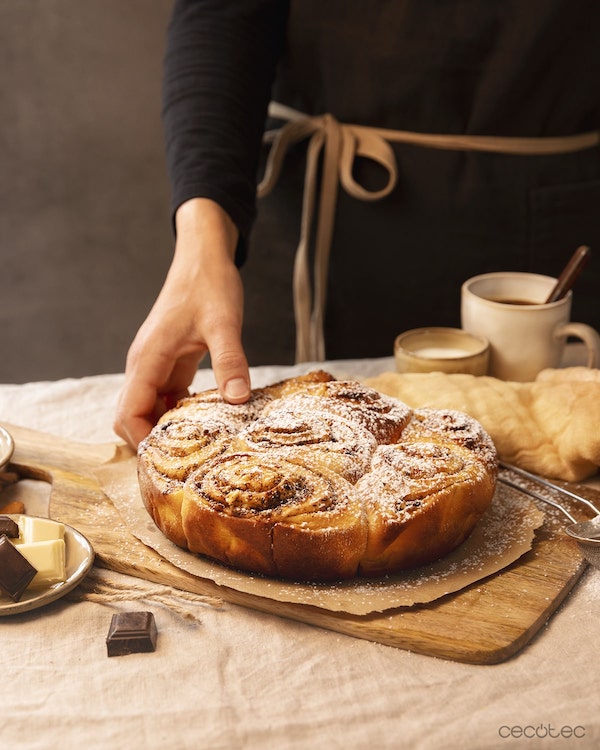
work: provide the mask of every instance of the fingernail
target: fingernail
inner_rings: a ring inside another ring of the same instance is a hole
[[[238,399],[247,396],[249,392],[249,388],[247,382],[242,378],[234,378],[225,384],[225,396],[229,399]]]

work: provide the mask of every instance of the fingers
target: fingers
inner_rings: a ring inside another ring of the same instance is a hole
[[[153,388],[146,386],[136,378],[126,380],[119,396],[113,426],[114,431],[133,448],[137,448],[138,444],[144,439],[153,427],[155,420],[156,393]]]
[[[125,381],[117,405],[114,423],[114,431],[134,448],[145,438],[161,416],[187,394],[199,363],[206,352],[210,351],[213,370],[218,390],[225,400],[233,404],[244,403],[250,396],[250,378],[248,365],[241,342],[241,321],[238,313],[222,302],[231,298],[224,294],[216,304],[208,304],[209,295],[202,295],[201,309],[209,308],[211,313],[202,315],[189,304],[177,310],[174,315],[165,313],[160,306],[153,311],[138,333],[130,349],[127,360]]]
[[[147,435],[162,414],[186,394],[202,357],[209,351],[214,374],[219,392],[229,403],[244,403],[250,396],[250,380],[248,364],[242,347],[243,291],[240,275],[234,263],[234,253],[238,235],[234,223],[217,204],[205,199],[194,199],[184,204],[177,212],[178,236],[174,256],[163,287],[150,313],[133,342],[128,354],[124,384],[117,407],[114,424],[116,433],[134,447]]]
[[[150,420],[142,417],[131,417],[127,419],[121,419],[117,416],[114,427],[116,434],[120,437],[135,450],[146,436],[148,435],[154,425]]]
[[[161,416],[169,409],[174,407],[178,400],[188,395],[188,387],[194,376],[205,349],[179,356],[173,353],[161,349],[161,335],[146,337],[143,327],[132,345],[128,354],[125,381],[119,396],[115,413],[113,428],[117,435],[135,449],[148,434]]]
[[[135,349],[133,355],[129,357],[125,383],[119,397],[115,414],[114,427],[115,433],[135,449],[148,434],[165,411],[175,406],[178,400],[188,395],[188,386],[192,381],[202,355],[198,353],[180,357],[174,364],[169,360],[162,362],[151,346],[136,354]],[[213,333],[214,341],[211,352],[213,371],[219,392],[226,401],[233,404],[243,403],[250,397],[251,389],[249,370],[239,334],[230,330],[221,331],[217,328]]]
[[[249,369],[243,349],[239,332],[226,331],[217,333],[216,339],[209,343],[213,371],[219,392],[224,399],[230,403],[237,404],[246,402],[250,398],[251,387]]]
[[[250,395],[250,384],[248,378],[235,376],[226,381],[224,387],[220,389],[225,400],[233,404],[239,404],[247,401]]]

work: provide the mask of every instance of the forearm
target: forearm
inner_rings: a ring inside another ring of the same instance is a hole
[[[219,203],[231,218],[243,237],[247,236],[254,219],[258,155],[276,64],[282,48],[287,16],[287,0],[177,0],[169,31],[165,61],[163,122],[165,130],[167,161],[172,189],[173,211],[191,198],[204,197]]]

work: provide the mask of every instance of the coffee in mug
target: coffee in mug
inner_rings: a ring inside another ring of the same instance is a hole
[[[571,291],[562,299],[549,303],[545,302],[556,284],[556,279],[538,274],[519,272],[494,272],[473,277],[464,283],[461,290],[461,321],[464,330],[487,338],[490,344],[490,359],[488,373],[503,380],[532,381],[542,369],[560,367],[567,338],[572,336],[584,342],[587,353],[587,367],[598,367],[600,360],[600,337],[594,329],[586,324],[570,322],[572,295]]]

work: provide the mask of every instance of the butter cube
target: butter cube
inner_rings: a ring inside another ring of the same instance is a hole
[[[24,543],[30,543],[47,541],[64,539],[65,529],[64,524],[47,519],[31,516],[23,516],[19,518],[20,540]]]
[[[28,543],[24,542],[18,545],[18,550],[38,572],[31,582],[30,586],[46,586],[66,580],[66,551],[64,539],[51,539],[53,540],[40,541]]]

